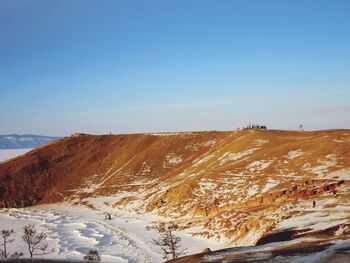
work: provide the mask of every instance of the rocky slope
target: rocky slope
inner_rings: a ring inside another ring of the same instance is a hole
[[[350,171],[350,130],[335,130],[308,132],[261,130],[247,130],[230,132],[202,132],[93,136],[85,135],[64,138],[34,150],[22,156],[0,164],[0,207],[19,207],[42,203],[49,203],[66,201],[75,204],[83,204],[94,209],[96,201],[105,197],[104,205],[132,211],[136,213],[151,213],[171,218],[179,224],[182,230],[199,237],[219,240],[228,246],[244,246],[264,243],[272,231],[284,231],[283,222],[304,214],[311,215],[309,209],[314,199],[317,206],[322,205],[326,225],[340,228],[350,217],[349,207]],[[325,235],[318,233],[317,224],[309,226],[312,236],[329,239],[334,234]],[[344,230],[338,238],[346,238],[349,230]],[[340,205],[341,209],[333,213],[328,210]]]

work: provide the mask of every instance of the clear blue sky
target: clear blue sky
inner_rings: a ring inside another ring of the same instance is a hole
[[[133,1],[129,0],[100,1],[0,0],[0,134],[13,133],[31,133],[51,135],[67,135],[74,132],[101,133],[118,133],[196,130],[228,130],[253,122],[266,123],[270,128],[287,129],[297,129],[300,122],[307,129],[350,128],[350,1],[294,0],[289,1],[237,0],[222,1],[216,0]]]

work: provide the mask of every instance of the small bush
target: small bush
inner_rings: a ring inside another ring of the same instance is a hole
[[[84,255],[84,260],[92,262],[100,261],[101,259],[100,255],[99,254],[96,250],[90,250],[88,254],[85,257]]]

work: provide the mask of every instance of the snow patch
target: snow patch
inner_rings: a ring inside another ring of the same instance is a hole
[[[290,160],[292,160],[301,156],[304,155],[304,151],[303,153],[300,149],[298,150],[292,151],[288,152],[288,153],[285,157]]]
[[[255,184],[256,185],[252,185],[254,186],[248,188],[247,192],[247,196],[245,197],[251,197],[255,195],[259,192],[259,186]]]
[[[270,177],[267,181],[267,182],[261,192],[264,193],[268,192],[270,189],[279,184],[279,181],[275,180],[271,178]]]
[[[257,150],[261,148],[251,148],[242,152],[232,153],[228,152],[224,154],[218,159],[220,162],[220,164],[221,166],[228,162],[232,161],[236,161],[243,158],[244,157],[250,155]]]
[[[199,183],[199,191],[203,194],[204,194],[208,191],[209,193],[210,191],[212,195],[214,193],[212,192],[217,186],[217,184],[205,179],[201,179]]]
[[[341,180],[350,180],[350,168],[344,168],[330,173],[328,173],[327,177],[329,178]]]
[[[259,147],[267,143],[268,142],[270,141],[266,139],[258,139],[254,141],[254,144]]]
[[[174,153],[168,153],[165,157],[165,161],[163,163],[163,168],[171,168],[183,162],[182,157],[183,156],[178,156]]]
[[[321,164],[318,166],[312,167],[311,170],[312,173],[322,176],[326,174],[324,173],[327,173],[329,168],[335,166],[337,163],[336,155],[334,154],[331,154],[327,155],[325,160],[318,160],[318,164],[319,163]]]
[[[151,172],[151,166],[146,163],[148,162],[143,162],[141,166],[140,171],[139,170],[138,175],[144,176],[150,174]]]
[[[194,164],[191,166],[196,167],[197,167],[202,164],[208,161],[212,158],[213,158],[214,155],[213,154],[209,154],[202,158],[200,158],[202,157],[198,158],[192,162]]]
[[[257,161],[254,161],[245,168],[251,172],[255,172],[263,170],[267,168],[274,160],[261,160]]]
[[[216,141],[218,140],[215,139],[211,140],[201,143],[201,146],[208,147],[210,147],[216,144],[218,142]]]
[[[336,139],[332,140],[335,142],[342,143],[350,143],[350,139],[345,138],[339,138],[341,139]]]

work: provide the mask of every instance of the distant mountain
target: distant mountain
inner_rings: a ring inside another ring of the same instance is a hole
[[[60,138],[61,137],[54,137],[35,135],[30,134],[26,135],[11,134],[9,135],[0,135],[0,149],[13,149],[30,148],[34,148]]]

